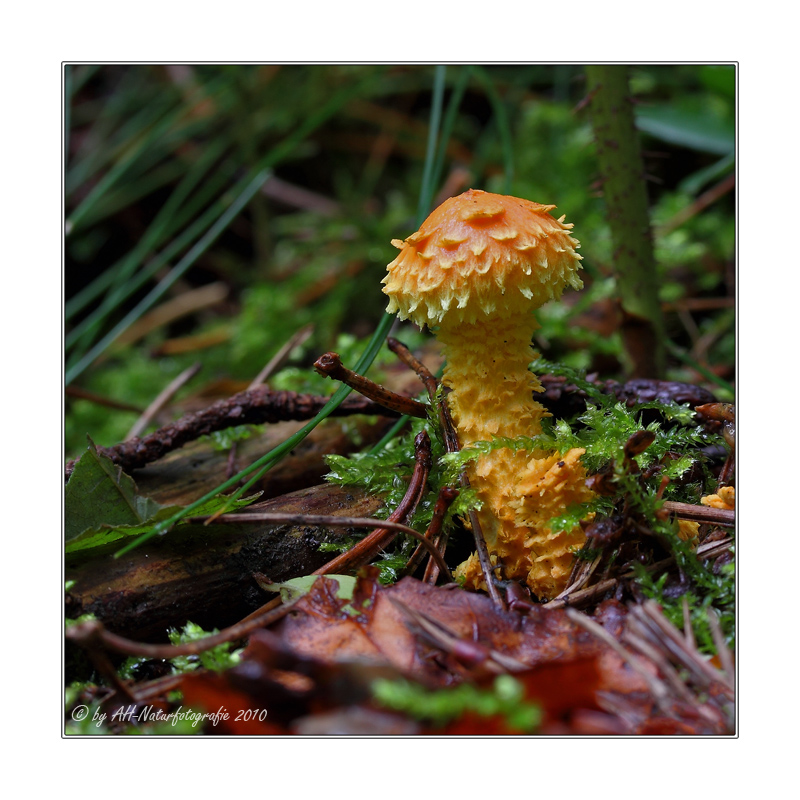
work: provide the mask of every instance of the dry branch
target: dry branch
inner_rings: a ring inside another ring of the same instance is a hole
[[[108,448],[99,447],[97,451],[108,457],[128,473],[160,459],[166,454],[204,435],[235,426],[312,419],[328,401],[327,397],[284,391],[275,391],[262,386],[239,393],[226,400],[220,401],[197,413],[191,413],[145,437],[132,439]],[[347,397],[331,415],[340,417],[357,414],[378,415],[394,417],[399,415],[377,404],[360,397]],[[65,476],[68,480],[76,461],[66,464]]]

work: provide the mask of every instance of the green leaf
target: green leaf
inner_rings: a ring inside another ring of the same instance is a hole
[[[310,592],[315,582],[322,576],[318,575],[307,575],[298,577],[279,583],[263,583],[259,582],[259,586],[266,591],[279,592],[283,603],[288,603]],[[331,574],[324,577],[335,579],[338,583],[338,588],[335,595],[341,599],[351,599],[355,586],[356,578],[352,576]]]
[[[65,553],[71,553],[101,546],[145,532],[158,522],[167,519],[183,508],[177,505],[165,506],[148,497],[139,494],[135,482],[106,456],[102,455],[91,440],[88,449],[76,464],[65,491]],[[214,514],[230,499],[226,497],[217,497],[194,510],[198,516]],[[258,494],[235,502],[234,507],[238,508],[248,504],[257,498]]]
[[[177,507],[165,507],[150,498],[139,495],[135,482],[107,457],[100,454],[91,439],[88,449],[76,464],[65,491],[65,541],[71,542],[86,532],[95,529],[137,525],[168,517]]]
[[[733,152],[735,147],[735,128],[733,123],[711,114],[706,114],[689,107],[683,108],[665,105],[637,109],[636,118],[637,128],[657,138],[669,143],[722,156]]]

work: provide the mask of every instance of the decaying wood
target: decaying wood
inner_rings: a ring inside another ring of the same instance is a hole
[[[113,545],[87,557],[67,556],[65,578],[75,582],[66,596],[68,617],[92,612],[110,631],[141,640],[163,640],[166,630],[193,621],[207,630],[232,624],[263,604],[268,597],[257,585],[252,574],[258,571],[276,582],[311,572],[330,560],[330,554],[319,550],[320,543],[338,541],[356,532],[350,529],[319,526],[251,523],[243,524],[183,525],[116,560],[113,555],[118,546]],[[251,506],[252,511],[358,516],[372,516],[381,506],[380,499],[330,485],[313,487]]]
[[[611,395],[627,405],[657,401],[667,403],[685,404],[695,408],[700,405],[715,402],[714,394],[701,387],[681,382],[650,379],[634,379],[621,383],[611,380],[601,381],[591,376],[587,376],[587,381],[594,384],[605,394]],[[587,394],[564,378],[551,375],[545,375],[540,377],[544,392],[536,397],[555,417],[569,417],[586,409]]]
[[[329,454],[345,455],[379,440],[388,424],[370,425],[363,419],[355,418],[344,424],[337,420],[327,420],[318,426],[299,444],[259,480],[248,493],[263,491],[265,499],[322,483],[324,476],[329,470],[322,456]],[[229,451],[214,448],[208,440],[191,443],[140,470],[131,473],[141,493],[165,505],[187,505],[212,491],[224,480],[228,463]],[[237,443],[234,467],[237,471],[243,469],[296,433],[304,423],[300,422],[281,422],[265,427],[263,431]]]

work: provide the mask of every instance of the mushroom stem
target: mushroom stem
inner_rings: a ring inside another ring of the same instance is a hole
[[[579,458],[585,452],[578,448],[564,454],[500,448],[480,457],[468,470],[468,476],[483,506],[477,515],[490,553],[503,563],[506,578],[525,580],[538,596],[547,597],[557,593],[570,571],[575,551],[586,539],[581,528],[552,534],[548,520],[563,512],[566,504],[585,502],[589,496]],[[541,419],[548,413],[533,395],[543,387],[528,367],[536,355],[529,343],[536,323],[531,314],[514,319],[495,320],[492,325],[463,323],[456,329],[439,328],[438,338],[444,345],[447,364],[442,381],[451,390],[447,400],[463,446],[501,436],[510,438],[534,436],[541,432]],[[479,586],[482,573],[473,557],[458,570],[470,585]]]
[[[482,322],[472,324],[464,323],[452,328],[441,326],[437,337],[443,345],[446,364],[442,382],[451,390],[448,400],[462,446],[478,441],[486,441],[497,435],[510,438],[535,435],[541,432],[541,417],[547,413],[542,405],[533,399],[533,392],[542,391],[542,386],[528,367],[536,355],[530,344],[536,324],[532,315],[494,320],[490,326]]]

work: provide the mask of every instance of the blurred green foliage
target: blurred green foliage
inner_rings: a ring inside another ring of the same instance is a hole
[[[372,332],[385,304],[379,283],[395,251],[389,241],[412,234],[424,168],[434,67],[416,65],[110,66],[68,65],[65,198],[66,363],[72,386],[144,408],[178,372],[200,359],[204,367],[183,394],[226,377],[248,382],[296,330],[310,322],[316,327],[313,337],[293,354],[292,368],[306,371],[319,353],[333,349],[342,332],[359,340]],[[613,311],[613,259],[597,175],[580,65],[448,66],[442,128],[447,135],[434,169],[436,203],[471,186],[557,204],[583,245],[586,289],[541,310],[537,345],[548,358],[616,378],[621,368]],[[631,81],[643,143],[668,335],[687,360],[670,364],[672,377],[702,382],[693,361],[728,381],[734,378],[735,348],[734,284],[735,222],[733,192],[724,191],[704,205],[703,195],[729,178],[734,168],[735,70],[731,65],[634,66]],[[216,281],[229,289],[228,299],[150,330],[130,345],[113,345],[78,372],[75,366],[182,261],[188,265],[158,303]],[[87,433],[101,446],[120,440],[137,416],[68,395],[65,427],[67,457],[84,450]],[[262,169],[266,180],[245,206],[201,253],[191,251]],[[217,332],[219,342],[194,351],[163,355],[166,341]]]

